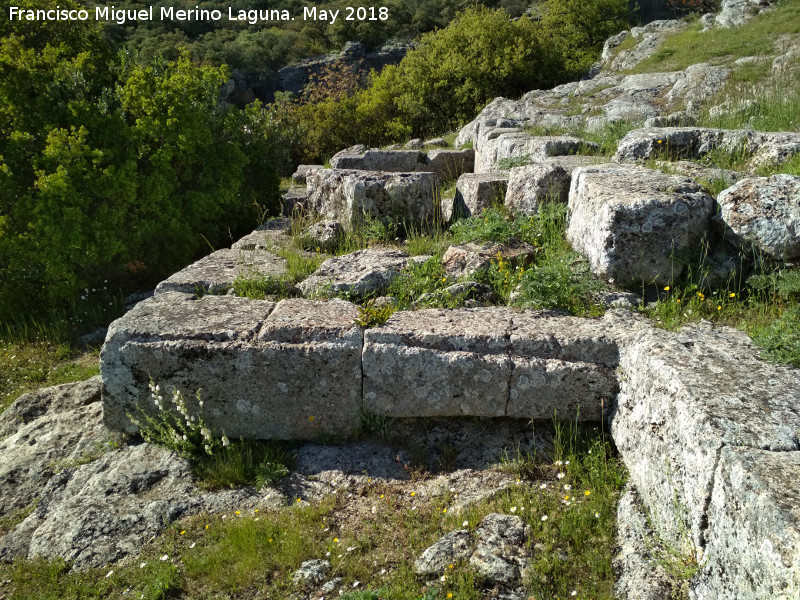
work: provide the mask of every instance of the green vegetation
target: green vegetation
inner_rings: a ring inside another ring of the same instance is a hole
[[[43,387],[83,380],[99,374],[99,362],[97,354],[92,352],[87,353],[81,352],[69,345],[38,341],[0,341],[0,413],[22,394]]]
[[[665,72],[685,69],[690,65],[705,62],[713,64],[730,64],[739,58],[749,56],[765,56],[781,50],[779,46],[775,48],[775,42],[784,34],[793,34],[800,33],[800,6],[795,2],[785,0],[780,2],[777,10],[763,13],[755,17],[746,25],[729,29],[716,28],[702,33],[700,23],[692,25],[689,29],[670,35],[653,55],[636,66],[631,72]]]
[[[11,565],[0,565],[0,580],[13,582],[0,587],[7,598],[115,598],[123,595],[151,599],[178,595],[185,598],[246,597],[259,593],[268,597],[288,597],[295,588],[291,576],[304,560],[327,557],[334,569],[329,577],[342,577],[343,597],[396,599],[417,598],[482,598],[481,579],[465,562],[449,565],[431,587],[413,573],[412,565],[417,556],[444,533],[465,527],[473,531],[483,516],[493,512],[519,515],[529,527],[533,566],[524,586],[533,598],[567,597],[576,589],[583,598],[612,598],[613,577],[611,562],[614,542],[615,504],[626,477],[608,442],[598,431],[577,429],[568,425],[557,428],[555,448],[532,456],[517,454],[500,467],[516,475],[517,484],[456,514],[453,508],[459,496],[446,488],[434,493],[421,493],[425,476],[406,482],[367,481],[355,502],[344,488],[318,501],[298,496],[291,506],[270,510],[234,512],[225,516],[195,516],[177,523],[151,544],[130,564],[72,574],[64,561],[19,561]]]
[[[87,289],[108,289],[107,302],[123,289],[155,283],[215,245],[253,225],[257,219],[256,202],[269,207],[277,201],[279,158],[276,145],[280,140],[274,116],[255,105],[244,111],[221,111],[217,106],[219,83],[227,77],[227,69],[195,66],[185,54],[173,62],[159,61],[148,67],[137,65],[124,53],[115,56],[92,20],[53,28],[41,21],[4,21],[0,43],[0,118],[5,125],[0,132],[0,320],[8,322],[21,316],[47,318],[50,311],[70,308]]]
[[[479,6],[465,10],[445,28],[423,36],[418,47],[411,51],[398,66],[389,67],[371,78],[367,89],[360,90],[352,75],[332,70],[307,91],[308,97],[316,100],[290,108],[304,134],[305,144],[302,153],[305,161],[322,160],[342,148],[358,142],[379,145],[418,136],[425,137],[449,131],[469,121],[489,101],[497,96],[516,97],[529,90],[565,81],[584,71],[599,54],[604,39],[626,26],[627,4],[618,0],[594,0],[587,2],[548,0],[541,4],[542,20],[524,17],[512,22],[504,11]]]
[[[159,412],[153,417],[146,407],[139,406],[137,414],[129,416],[139,429],[143,439],[147,442],[163,446],[190,461],[198,486],[210,488],[223,488],[253,485],[258,488],[275,483],[288,474],[288,466],[291,460],[282,446],[272,442],[253,440],[240,440],[232,442],[224,433],[213,432],[205,422],[203,416],[202,390],[197,391],[191,406],[180,390],[174,390],[170,393],[169,404],[164,400],[164,393],[160,386],[151,381],[149,401],[153,403]]]

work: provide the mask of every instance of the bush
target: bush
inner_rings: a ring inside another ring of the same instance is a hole
[[[150,285],[194,259],[211,245],[224,245],[231,236],[253,226],[259,215],[255,202],[274,212],[278,204],[279,168],[289,162],[282,159],[285,127],[277,110],[265,111],[256,105],[243,112],[219,110],[217,103],[219,84],[228,77],[227,69],[194,66],[184,52],[176,62],[160,61],[146,68],[135,64],[124,53],[115,58],[89,23],[53,27],[23,21],[6,26],[7,35],[0,40],[0,97],[6,99],[0,111],[5,126],[0,132],[0,320],[68,305],[92,288],[114,292],[124,283]]]
[[[315,92],[316,101],[305,103],[295,111],[295,117],[308,138],[305,150],[305,160],[323,160],[342,148],[358,143],[374,145],[397,142],[412,136],[426,137],[455,129],[469,121],[490,101],[497,96],[516,97],[534,88],[545,88],[584,73],[599,55],[605,38],[626,27],[627,3],[623,0],[592,0],[588,2],[547,0],[540,19],[525,16],[512,21],[504,10],[476,6],[463,11],[445,28],[424,35],[416,48],[408,53],[399,65],[387,67],[380,74],[371,76],[367,89],[359,90],[352,86],[343,94],[342,86],[326,81],[326,87],[337,91],[323,99]]]

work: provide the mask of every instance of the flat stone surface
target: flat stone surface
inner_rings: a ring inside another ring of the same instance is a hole
[[[720,452],[708,514],[708,528],[704,567],[693,590],[696,598],[706,600],[723,597],[790,599],[800,597],[800,582],[797,577],[800,565],[800,452],[776,452],[754,448],[724,447]]]
[[[507,176],[499,174],[475,173],[465,173],[458,178],[455,195],[453,201],[452,215],[459,217],[477,216],[494,205],[501,205],[505,197],[508,180]]]
[[[189,464],[166,449],[147,443],[111,451],[90,463],[64,470],[50,478],[35,510],[0,542],[0,559],[9,560],[16,558],[64,558],[76,570],[103,566],[140,552],[151,537],[160,534],[171,522],[200,511],[214,512],[247,509],[263,505],[260,495],[251,488],[218,492],[203,492],[193,485]]]
[[[504,203],[507,208],[529,215],[538,214],[541,204],[548,202],[567,202],[571,176],[561,165],[543,162],[511,169],[509,173],[508,185],[505,197]]]
[[[708,509],[721,452],[726,446],[769,450],[773,452],[796,452],[800,447],[800,370],[763,363],[758,358],[758,351],[744,332],[724,327],[713,327],[706,323],[684,327],[678,335],[657,329],[639,331],[623,348],[620,362],[621,378],[616,410],[611,419],[611,430],[618,449],[660,535],[677,551],[703,552],[708,544],[709,515]]]
[[[223,293],[232,286],[237,277],[258,274],[278,277],[286,272],[287,268],[286,260],[268,252],[260,250],[247,250],[221,249],[179,271],[157,285],[155,295],[167,292],[203,293]]]
[[[416,172],[400,172],[394,173],[336,169],[323,169],[308,175],[309,198],[307,205],[308,210],[325,218],[339,221],[347,231],[360,227],[365,219],[372,219],[421,230],[431,227],[440,217],[438,204],[434,201],[437,191],[437,181],[434,173]]]
[[[566,237],[574,248],[588,259],[593,273],[621,285],[668,285],[681,274],[684,265],[673,257],[676,253],[695,250],[709,228],[715,200],[690,179],[636,166],[606,164],[579,168],[574,172],[569,197],[570,216]]]
[[[339,152],[329,159],[332,169],[350,169],[368,171],[403,172],[412,172],[418,169],[418,165],[424,165],[426,161],[426,156],[418,150],[391,150],[365,149],[359,152],[363,147],[356,146]]]
[[[9,516],[16,510],[24,509],[40,497],[48,481],[56,472],[69,466],[90,453],[102,452],[108,439],[107,431],[102,426],[100,396],[101,382],[98,376],[87,381],[46,388],[21,396],[0,415],[0,506],[0,515]]]
[[[501,416],[505,414],[512,363],[507,355],[508,346],[507,331],[510,321],[510,313],[507,309],[486,308],[482,309],[439,310],[435,309],[395,313],[385,325],[366,330],[363,358],[364,378],[364,408],[379,415],[400,417],[476,415],[485,416]]]
[[[411,260],[420,260],[419,256],[412,258],[400,250],[386,249],[365,249],[349,254],[328,259],[310,276],[296,286],[306,296],[348,294],[354,297],[380,296],[389,285],[407,266]]]
[[[789,175],[776,175],[768,178],[750,178],[742,180],[718,195],[718,203],[720,209],[719,220],[724,224],[726,232],[725,239],[746,250],[752,245],[771,258],[789,260],[800,256],[800,177]]]
[[[206,422],[215,431],[232,437],[290,439],[312,438],[323,433],[346,434],[359,425],[362,333],[355,323],[357,307],[343,301],[317,302],[299,299],[284,300],[277,305],[268,302],[229,297],[205,297],[193,304],[178,295],[155,307],[160,298],[141,303],[137,309],[113,323],[101,355],[103,382],[104,423],[112,430],[135,431],[126,413],[136,413],[137,405],[149,413],[156,411],[148,397],[148,383],[152,379],[168,393],[179,388],[193,412],[198,409],[194,394],[201,387]],[[227,334],[232,323],[250,323],[249,333],[236,338]],[[176,305],[173,323],[159,310],[183,302],[183,312]],[[209,324],[203,314],[217,315]]]

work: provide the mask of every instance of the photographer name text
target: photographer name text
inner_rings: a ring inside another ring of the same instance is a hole
[[[264,22],[292,21],[296,19],[334,24],[339,18],[345,21],[386,21],[389,17],[388,7],[343,7],[339,9],[322,9],[312,6],[304,6],[302,13],[294,16],[287,10],[266,9],[250,10],[236,10],[229,6],[226,10],[200,8],[150,7],[143,9],[120,9],[112,6],[97,6],[92,9],[62,9],[58,6],[53,9],[31,9],[14,6],[8,8],[9,21],[85,21],[90,20],[112,22],[121,25],[136,21],[219,21],[223,20],[245,22],[252,25]]]

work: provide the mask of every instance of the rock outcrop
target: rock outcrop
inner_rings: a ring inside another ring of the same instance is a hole
[[[0,561],[21,558],[61,558],[71,563],[74,569],[103,566],[139,552],[148,541],[177,519],[199,511],[213,512],[262,506],[262,498],[250,488],[217,492],[202,491],[193,484],[189,463],[161,447],[145,444],[115,447],[102,421],[101,380],[95,377],[83,382],[43,389],[20,397],[0,417],[0,429],[6,437],[0,441],[0,510],[5,517],[27,507],[29,513],[4,536],[0,536]]]
[[[789,175],[776,175],[768,178],[755,178],[743,179],[718,195],[718,202],[720,211],[719,220],[723,225],[725,238],[731,243],[748,251],[751,246],[770,258],[786,260],[800,257],[800,177]]]

